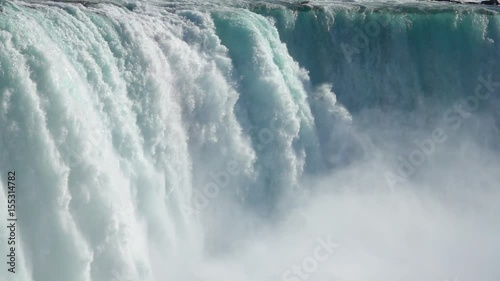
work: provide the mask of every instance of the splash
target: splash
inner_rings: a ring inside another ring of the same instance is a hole
[[[16,171],[18,229],[17,272],[0,271],[0,280],[38,281],[215,280],[343,280],[499,280],[498,262],[500,250],[498,219],[500,114],[498,110],[500,18],[495,8],[407,3],[394,4],[319,2],[314,10],[302,11],[289,2],[160,2],[114,3],[6,2],[0,17],[0,192],[2,222],[7,219],[8,171]],[[0,251],[7,254],[7,229],[0,231]]]

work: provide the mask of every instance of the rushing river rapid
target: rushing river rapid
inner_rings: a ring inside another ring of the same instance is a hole
[[[0,4],[0,281],[482,281],[500,281],[500,9],[491,6],[425,2],[345,2],[319,1],[304,5],[289,2],[225,1],[58,2],[6,0]]]

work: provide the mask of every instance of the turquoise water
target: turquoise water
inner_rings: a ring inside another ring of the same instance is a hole
[[[500,11],[494,7],[425,2],[317,2],[311,11],[289,2],[215,1],[71,3],[39,1],[5,1],[0,16],[0,178],[1,256],[7,261],[9,233],[6,228],[9,171],[16,171],[16,273],[9,272],[3,260],[0,281],[89,281],[306,280],[329,281],[498,280],[500,193],[500,107]],[[316,257],[315,250],[328,237],[338,245],[324,259]]]

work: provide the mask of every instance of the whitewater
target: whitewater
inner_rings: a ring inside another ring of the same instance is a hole
[[[131,1],[73,2],[8,0],[1,2],[0,23],[0,262],[0,281],[396,281],[500,281],[500,62],[500,9],[489,6],[426,2],[316,1],[311,9],[287,1]],[[15,172],[15,212],[17,216],[15,236],[15,273],[9,271],[9,203],[10,172]]]

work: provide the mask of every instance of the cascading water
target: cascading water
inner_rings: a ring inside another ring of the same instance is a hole
[[[376,4],[372,3],[319,2],[310,10],[289,2],[90,2],[6,1],[0,14],[0,223],[1,281],[165,281],[229,280],[248,281],[289,280],[345,281],[500,280],[500,250],[500,185],[500,107],[500,14],[497,8],[412,2]],[[16,201],[15,271],[9,263],[9,174],[15,170]]]

